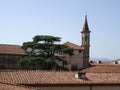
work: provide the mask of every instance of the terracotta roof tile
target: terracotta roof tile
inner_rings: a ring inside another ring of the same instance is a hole
[[[40,70],[34,71],[29,70],[31,71],[27,70],[29,71],[19,70],[17,71],[0,71],[0,82],[8,83],[13,84],[33,84],[37,83],[42,84],[50,84],[48,83],[53,84],[68,83],[74,83],[78,82],[76,78],[74,76],[75,73],[73,72],[63,72],[47,71],[38,71]],[[73,80],[73,82],[70,81]]]
[[[80,46],[70,42],[67,42],[63,44],[73,49],[79,50],[83,50],[82,49]]]
[[[36,89],[32,89],[25,87],[17,86],[13,85],[3,84],[0,83],[0,90],[34,90]],[[43,89],[38,89],[41,90]]]
[[[71,85],[69,86],[76,85],[82,85],[101,84],[105,85],[103,84],[113,84],[111,85],[115,84],[120,85],[120,75],[119,71],[118,73],[114,72],[109,73],[103,72],[99,73],[97,72],[93,73],[95,72],[89,72],[85,74],[87,78],[87,80],[84,80],[78,79],[74,76],[78,73],[77,72],[73,72],[57,71],[58,72],[54,71],[48,71],[32,70],[18,70],[14,71],[15,70],[11,71],[0,71],[0,82],[5,83],[17,85],[40,85],[38,86],[45,85],[45,86],[52,85]]]
[[[120,73],[120,64],[95,64],[90,67],[82,70],[80,70],[80,72],[93,73]]]
[[[16,55],[14,54],[21,55],[25,55],[25,51],[18,45],[10,45],[4,44],[0,44],[0,54],[11,54]]]

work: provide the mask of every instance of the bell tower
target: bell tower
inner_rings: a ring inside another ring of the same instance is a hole
[[[89,29],[87,19],[87,15],[85,15],[85,20],[82,32],[81,31],[82,35],[82,48],[84,49],[83,58],[83,68],[89,67],[89,61],[90,49],[89,51],[90,47],[90,33],[91,31]]]

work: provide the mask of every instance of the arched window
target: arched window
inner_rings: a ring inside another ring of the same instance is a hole
[[[85,44],[89,44],[89,37],[87,36],[85,36]]]
[[[85,42],[87,42],[88,38],[89,37],[85,36]]]

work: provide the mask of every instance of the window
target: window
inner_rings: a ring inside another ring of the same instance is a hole
[[[80,53],[83,51],[79,50],[79,54]]]
[[[89,37],[85,36],[85,40],[87,43],[87,38]]]

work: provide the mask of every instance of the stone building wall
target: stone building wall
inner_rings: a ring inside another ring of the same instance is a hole
[[[73,55],[71,56],[67,54],[66,56],[65,54],[65,59],[68,63],[67,68],[70,70],[78,70],[82,68],[83,66],[83,50],[74,50]]]
[[[18,63],[18,61],[24,56],[16,55],[2,55],[1,53],[0,58],[0,69],[15,69],[19,68]]]

